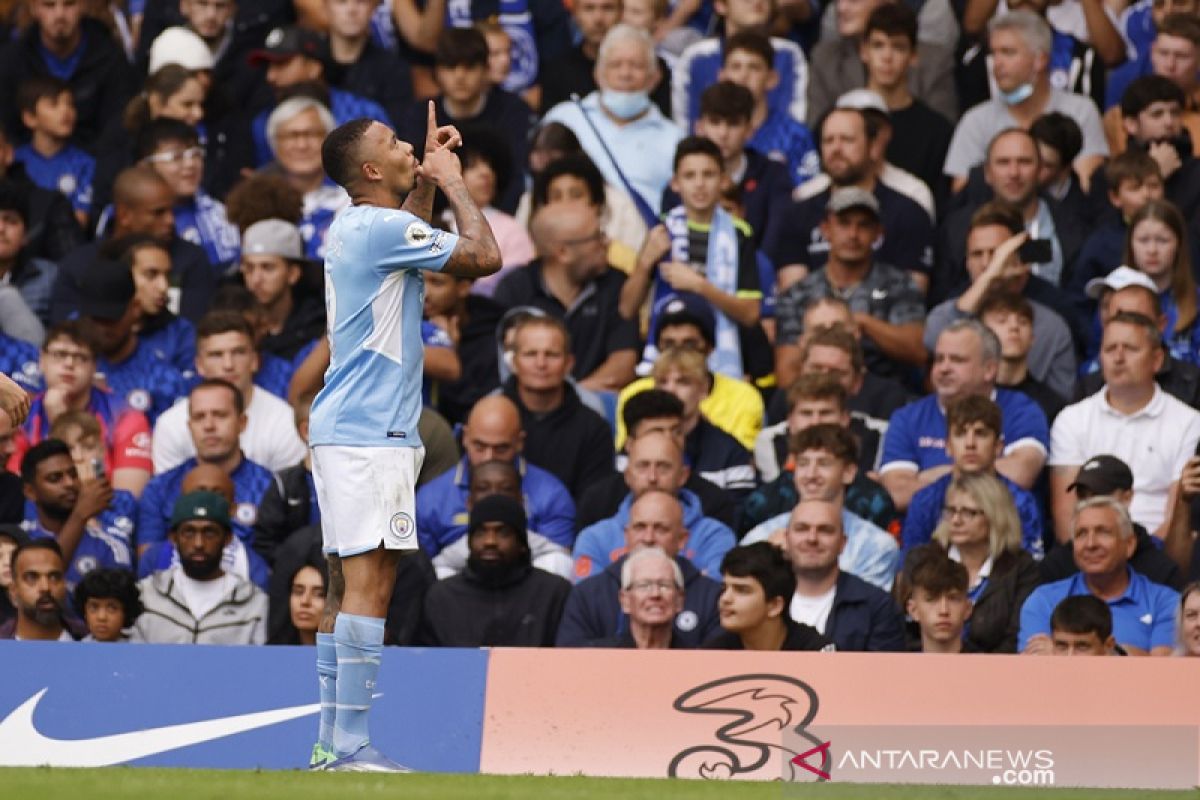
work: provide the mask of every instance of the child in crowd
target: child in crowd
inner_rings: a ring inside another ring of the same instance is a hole
[[[17,91],[17,103],[23,125],[30,133],[30,141],[15,150],[14,160],[24,164],[27,174],[41,188],[62,193],[69,199],[80,224],[86,226],[92,208],[92,185],[96,159],[71,143],[77,118],[76,107],[70,87],[64,80],[51,76],[35,76],[23,81]]]

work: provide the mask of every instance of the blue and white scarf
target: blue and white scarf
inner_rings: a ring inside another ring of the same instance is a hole
[[[709,232],[705,276],[718,290],[734,296],[737,292],[739,248],[733,217],[719,205],[715,210]],[[740,344],[740,332],[737,325],[717,308],[712,308],[716,322],[715,347],[708,360],[710,371],[740,380],[745,376]],[[650,336],[643,353],[643,361],[637,371],[647,375],[660,354],[654,342],[658,331],[658,319],[666,305],[675,297],[674,291],[666,281],[657,276],[655,282],[649,329]],[[688,225],[684,206],[678,206],[666,214],[663,223],[671,239],[669,260],[680,263],[689,263],[688,248]]]

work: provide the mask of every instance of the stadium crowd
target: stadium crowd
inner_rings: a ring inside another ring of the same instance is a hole
[[[504,269],[481,281],[425,272],[423,461],[417,498],[419,550],[402,561],[387,623],[387,644],[1200,656],[1200,7],[1192,0],[319,0],[0,0],[0,371],[32,399],[27,420],[0,418],[0,638],[164,643],[313,644],[328,581],[307,440],[309,411],[329,362],[322,260],[328,226],[351,199],[322,172],[321,142],[337,125],[362,116],[384,122],[419,150],[431,97],[439,124],[460,129],[463,177],[500,243]]]

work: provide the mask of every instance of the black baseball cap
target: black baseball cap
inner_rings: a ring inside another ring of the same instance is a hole
[[[671,325],[692,324],[698,328],[710,347],[715,346],[715,332],[716,322],[714,313],[708,301],[694,293],[681,292],[663,298],[657,318],[653,339],[656,346],[663,329]]]
[[[253,50],[248,57],[251,66],[258,66],[264,62],[279,63],[287,60],[296,55],[302,55],[324,62],[324,44],[318,33],[293,25],[274,28],[267,36],[263,47]]]
[[[135,295],[135,285],[129,267],[114,261],[98,260],[88,266],[79,279],[78,286],[80,294],[79,311],[82,316],[111,321],[122,319]]]
[[[1083,487],[1094,495],[1108,495],[1117,490],[1129,490],[1133,488],[1133,476],[1129,467],[1122,460],[1110,455],[1101,455],[1089,459],[1080,469],[1074,482],[1066,488],[1070,491]]]

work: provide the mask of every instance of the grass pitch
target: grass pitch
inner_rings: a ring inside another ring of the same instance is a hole
[[[239,797],[266,800],[350,800],[354,798],[387,798],[391,800],[525,800],[529,798],[562,798],[566,800],[663,800],[720,798],[724,800],[750,800],[792,798],[895,800],[1030,800],[1100,800],[1200,798],[1200,791],[1156,792],[1137,790],[1017,789],[986,787],[954,787],[830,784],[784,785],[777,783],[711,782],[672,780],[424,774],[388,776],[352,774],[310,774],[303,772],[270,772],[132,768],[101,769],[0,768],[0,797],[48,800],[83,798],[87,800],[138,800],[161,797],[170,800],[232,800]]]

